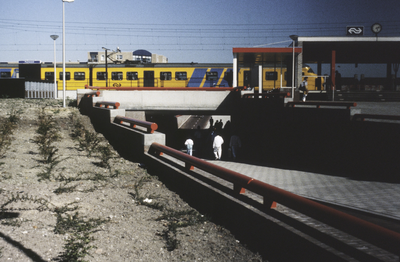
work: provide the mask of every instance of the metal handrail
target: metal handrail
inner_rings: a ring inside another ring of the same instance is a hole
[[[91,92],[85,93],[84,96],[87,97],[92,97],[97,96],[97,98],[100,94],[100,91],[93,91]]]
[[[111,106],[115,107],[114,108],[114,109],[118,109],[120,105],[120,103],[118,102],[101,101],[100,101],[99,101],[95,103],[95,106],[98,107],[102,107],[103,104],[106,107],[104,108],[109,108]]]
[[[229,87],[98,87],[85,85],[85,89],[100,90],[107,90],[128,91],[133,91],[137,90],[146,91],[160,90],[181,91],[237,91],[241,90],[239,88]]]
[[[233,171],[202,160],[166,146],[156,143],[152,143],[149,153],[161,155],[164,153],[185,162],[185,167],[192,170],[196,167],[212,174],[234,184],[234,191],[241,194],[247,189],[264,197],[264,205],[267,206],[274,202],[279,203],[285,206],[322,222],[352,235],[384,249],[397,255],[400,255],[400,234],[385,228],[339,211],[284,190]]]
[[[387,115],[369,114],[354,114],[352,120],[355,121],[359,120],[364,121],[365,119],[369,119],[386,120],[400,120],[400,115]]]
[[[269,93],[255,93],[245,94],[241,97],[246,98],[275,98],[277,97],[282,98],[289,97],[290,95],[290,93],[288,92],[273,92]]]
[[[134,128],[137,126],[135,125],[141,126],[147,128],[147,132],[152,133],[154,133],[155,130],[157,130],[158,126],[157,124],[153,122],[149,122],[135,119],[117,115],[114,120],[114,122],[121,124],[124,122],[129,123],[130,125],[130,127]]]
[[[322,106],[328,106],[333,107],[331,106],[338,107],[343,106],[347,108],[348,109],[350,109],[350,107],[354,107],[357,106],[357,103],[353,102],[349,102],[335,101],[337,102],[331,101],[333,102],[327,101],[307,101],[303,102],[299,101],[289,101],[288,103],[287,101],[286,107],[294,107],[298,105],[302,106],[303,105],[314,105],[317,107],[315,108],[320,108]]]

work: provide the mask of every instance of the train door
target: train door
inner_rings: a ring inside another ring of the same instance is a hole
[[[93,86],[93,66],[89,66],[89,86]]]
[[[243,80],[244,79],[243,85],[247,87],[250,87],[251,85],[251,71],[249,70],[247,70],[243,72],[244,76]]]
[[[144,71],[144,87],[154,87],[154,71]]]

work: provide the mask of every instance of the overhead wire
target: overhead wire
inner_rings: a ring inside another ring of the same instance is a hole
[[[66,27],[69,35],[82,36],[85,43],[69,43],[68,47],[73,47],[78,51],[88,51],[88,47],[98,48],[99,42],[104,42],[108,45],[126,45],[139,44],[143,46],[149,46],[163,50],[173,50],[172,46],[181,46],[180,50],[195,50],[200,47],[204,50],[226,50],[238,45],[249,46],[265,45],[267,40],[283,39],[292,34],[308,36],[325,35],[340,35],[344,30],[344,25],[353,22],[339,23],[298,23],[238,24],[167,24],[160,24],[104,23],[97,23],[67,22]],[[23,20],[5,19],[0,19],[0,29],[4,34],[21,33],[25,32],[34,34],[59,32],[61,34],[62,26],[60,21]],[[27,43],[17,43],[15,37],[0,42],[1,51],[15,51],[15,47],[20,51],[38,51],[49,48],[53,44],[36,39]],[[396,20],[385,21],[385,35],[396,34],[400,31],[400,21]],[[358,24],[368,24],[364,21]],[[137,40],[132,42],[132,36]]]

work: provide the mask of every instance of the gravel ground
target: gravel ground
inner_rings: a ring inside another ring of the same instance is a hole
[[[12,135],[11,144],[4,157],[0,158],[0,261],[262,261],[260,256],[251,252],[237,241],[231,233],[222,227],[208,221],[206,217],[194,210],[177,195],[169,190],[155,177],[150,175],[136,163],[127,161],[111,150],[114,157],[102,165],[99,153],[95,152],[89,157],[88,151],[81,149],[78,142],[70,136],[76,129],[75,123],[82,123],[87,132],[95,133],[87,118],[80,115],[78,110],[73,107],[62,108],[60,101],[46,100],[0,99],[0,117],[2,126],[12,110],[21,110],[20,120]],[[61,139],[54,144],[57,148],[54,160],[50,164],[44,162],[38,146],[33,140],[37,135],[39,111],[47,105],[43,111],[57,123]],[[100,145],[107,148],[108,144],[101,135],[97,134],[102,140]],[[71,114],[76,115],[72,120]]]

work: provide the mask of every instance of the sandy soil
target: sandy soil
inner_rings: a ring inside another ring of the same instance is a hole
[[[12,136],[10,148],[0,162],[0,261],[203,261],[262,261],[260,256],[249,251],[225,229],[208,221],[206,217],[194,210],[177,195],[166,188],[156,177],[148,175],[137,163],[133,163],[119,157],[116,152],[112,151],[113,157],[109,162],[109,168],[101,166],[99,154],[95,152],[88,158],[88,151],[80,149],[78,141],[72,139],[71,135],[76,129],[73,124],[78,121],[84,124],[85,130],[95,133],[88,119],[80,115],[77,109],[73,107],[62,108],[60,101],[44,100],[0,99],[0,119],[7,119],[12,109],[21,111],[20,120]],[[32,141],[37,135],[39,110],[45,106],[46,115],[55,119],[62,139],[55,143],[58,149],[53,166],[44,162],[37,143]],[[71,119],[71,113],[77,114],[78,118]],[[104,138],[100,145],[108,145]]]

